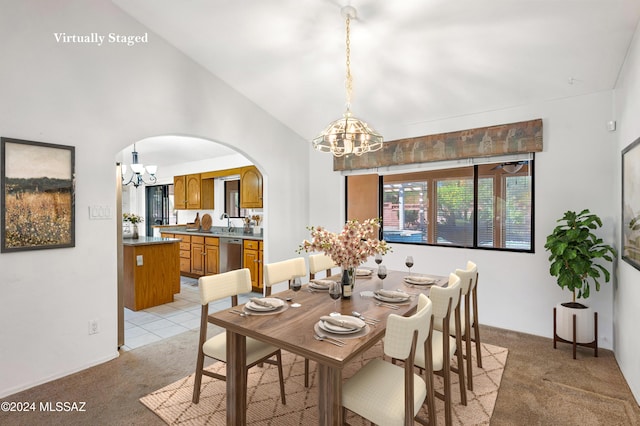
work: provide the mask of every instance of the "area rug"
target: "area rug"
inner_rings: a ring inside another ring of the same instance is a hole
[[[275,366],[254,367],[249,370],[247,401],[247,425],[310,425],[318,423],[316,374],[313,361],[311,365],[310,379],[311,387],[304,388],[304,358],[283,351],[283,364],[287,405],[281,405],[277,370]],[[203,375],[201,396],[199,404],[192,404],[194,374],[193,374],[143,397],[139,400],[169,425],[226,425],[226,383]],[[463,425],[488,425],[493,411],[508,352],[506,348],[481,343],[483,368],[478,368],[475,359],[475,346],[471,351],[474,356],[473,379],[474,391],[467,391],[468,405],[463,407],[460,403],[457,375],[452,373],[452,424]],[[345,379],[351,376],[369,360],[382,357],[382,348],[379,343],[344,368],[343,375]],[[436,398],[437,423],[444,424],[444,402]],[[348,412],[347,421],[352,425],[365,425],[369,423],[353,413]],[[207,368],[224,373],[226,364],[218,362]],[[442,378],[435,376],[435,389],[442,391]],[[423,409],[419,414],[426,418],[427,414]]]

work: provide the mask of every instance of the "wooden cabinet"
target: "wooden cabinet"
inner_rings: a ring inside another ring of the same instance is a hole
[[[262,292],[263,284],[263,242],[254,240],[244,240],[243,245],[243,267],[249,269],[251,277],[252,289],[254,291]]]
[[[191,236],[191,268],[190,273],[197,275],[204,275],[205,271],[205,254],[204,237],[200,236]]]
[[[219,238],[215,237],[205,237],[205,247],[204,274],[206,275],[219,274]]]
[[[240,187],[240,208],[263,208],[263,186],[262,175],[255,166],[249,166],[241,168]]]
[[[174,176],[174,205],[176,209],[214,209],[214,184],[213,179],[201,179],[201,174],[189,174],[191,175]]]
[[[174,205],[176,209],[186,209],[187,202],[186,199],[186,176],[174,176]]]
[[[182,240],[179,245],[179,267],[181,273],[190,274],[191,270],[191,236],[178,234],[161,233],[161,237],[166,238],[179,238]]]
[[[219,238],[215,237],[207,237],[195,235],[172,234],[168,233],[161,233],[162,238],[179,238],[182,240],[179,245],[179,261],[180,273],[185,276],[198,277],[204,275],[219,274]]]

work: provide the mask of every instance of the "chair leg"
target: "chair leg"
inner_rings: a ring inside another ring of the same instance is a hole
[[[457,364],[457,372],[459,380],[460,393],[461,399],[461,404],[465,406],[467,405],[466,384],[464,370],[465,372],[465,367],[462,352],[462,348],[461,343],[456,352]]]
[[[469,391],[473,391],[473,373],[472,368],[473,366],[471,348],[471,344],[470,327],[467,326],[466,331],[464,336],[465,344],[465,350],[467,369],[467,387]]]
[[[279,349],[276,354],[277,363],[279,378],[280,386],[281,400],[283,405],[286,405],[286,401],[284,383],[283,372],[282,361],[281,352]]]
[[[476,349],[477,364],[478,368],[482,368],[482,363],[481,346],[479,329],[479,325],[476,319],[474,319],[474,325],[473,323],[474,333],[475,334],[474,338]]]
[[[447,360],[448,356],[445,356],[442,373],[443,373],[444,391],[445,417],[445,424],[448,426],[452,426],[451,400],[451,382],[450,361]]]
[[[308,388],[309,386],[309,360],[305,358],[304,363],[304,384],[305,388]]]
[[[201,347],[198,352],[197,364],[196,367],[194,383],[194,387],[192,401],[195,405],[199,403],[199,399],[201,388],[202,375],[202,371],[204,367],[204,354]]]

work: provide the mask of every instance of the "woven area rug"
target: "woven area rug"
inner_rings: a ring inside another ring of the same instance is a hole
[[[281,405],[277,371],[275,366],[265,364],[263,368],[257,367],[249,369],[247,401],[247,423],[253,425],[310,425],[318,423],[316,373],[313,362],[311,362],[310,387],[304,388],[304,358],[283,351],[283,364],[287,405]],[[192,404],[194,374],[143,397],[139,400],[169,425],[225,425],[226,382],[203,376],[202,390],[199,404]],[[460,402],[457,374],[452,373],[453,405],[453,423],[460,425],[489,425],[508,352],[505,348],[482,343],[482,353],[483,369],[478,369],[475,359],[475,346],[472,351],[474,355],[473,379],[474,391],[467,391],[468,405],[463,407]],[[347,366],[343,372],[343,378],[348,378],[370,359],[382,357],[382,348],[379,343]],[[439,424],[444,424],[444,403],[436,397],[436,410]],[[352,425],[365,425],[369,423],[353,413],[348,412],[347,421]],[[226,364],[218,362],[207,368],[224,373]],[[442,379],[436,376],[435,389],[442,391]],[[427,414],[423,409],[419,414],[426,418]]]

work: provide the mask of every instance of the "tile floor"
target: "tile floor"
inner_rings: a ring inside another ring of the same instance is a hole
[[[174,302],[139,311],[133,311],[126,308],[124,313],[125,325],[125,344],[119,349],[126,351],[140,347],[178,334],[193,329],[198,329],[200,324],[200,306],[197,279],[181,277],[181,293],[174,295]],[[210,304],[210,312],[230,308],[230,298],[226,298]],[[239,304],[245,303],[251,297],[259,296],[256,292],[239,296]]]

